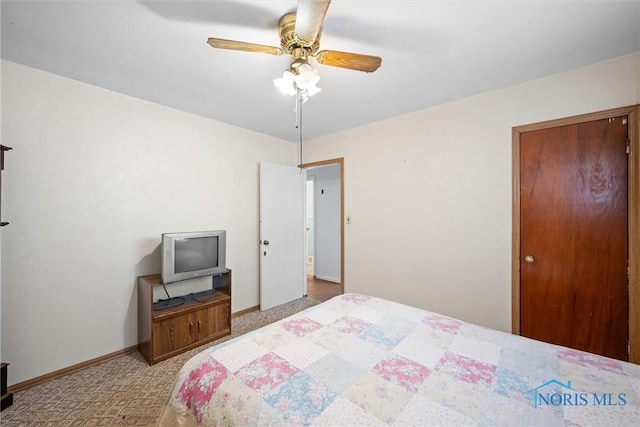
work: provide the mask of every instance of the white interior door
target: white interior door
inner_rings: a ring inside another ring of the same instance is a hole
[[[260,308],[264,310],[303,297],[305,290],[305,201],[306,170],[293,166],[265,163],[260,163]]]

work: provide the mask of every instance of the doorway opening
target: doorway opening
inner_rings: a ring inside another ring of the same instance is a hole
[[[320,301],[325,301],[344,292],[344,201],[343,158],[316,162],[300,165],[307,171],[306,222],[306,234],[305,255],[307,276],[306,291],[308,297]]]

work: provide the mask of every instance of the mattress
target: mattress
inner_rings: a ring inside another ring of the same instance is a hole
[[[640,418],[640,366],[486,328],[428,311],[378,298],[357,294],[345,294],[250,333],[205,350],[190,359],[180,370],[159,422],[162,426],[231,425],[423,426],[428,425],[616,425],[638,425]]]

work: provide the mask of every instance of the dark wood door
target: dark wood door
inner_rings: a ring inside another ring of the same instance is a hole
[[[627,120],[626,116],[521,133],[520,139],[520,249],[521,334],[530,338],[583,350],[623,360],[628,360],[627,344],[628,334],[628,288],[627,265],[628,260],[627,207]]]

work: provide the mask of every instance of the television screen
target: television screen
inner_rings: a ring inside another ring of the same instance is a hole
[[[210,237],[204,237],[177,239],[175,242],[175,273],[181,273],[204,269],[212,268],[218,266],[218,236],[212,236]]]
[[[226,272],[226,230],[215,230],[214,231],[169,233],[163,233],[162,238],[162,283],[169,283],[203,276],[221,274]]]

